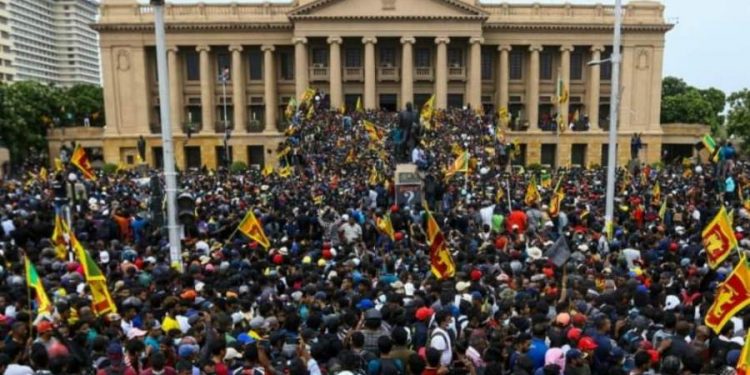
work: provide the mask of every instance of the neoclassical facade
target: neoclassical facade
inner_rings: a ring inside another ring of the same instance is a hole
[[[92,27],[99,31],[107,124],[101,139],[106,162],[133,161],[137,137],[144,134],[148,143],[147,162],[160,165],[160,105],[170,106],[178,167],[223,164],[222,140],[225,126],[232,127],[231,158],[254,164],[274,163],[285,104],[311,86],[329,95],[332,108],[352,107],[360,96],[365,107],[398,110],[410,101],[418,107],[435,93],[437,107],[463,106],[482,107],[488,112],[507,107],[511,115],[511,135],[521,143],[523,162],[556,165],[592,165],[606,162],[606,131],[609,114],[611,66],[606,60],[611,53],[614,12],[610,5],[487,4],[474,0],[297,0],[286,3],[246,3],[166,5],[166,14],[170,103],[159,103],[152,8],[132,0],[102,0],[100,21]],[[628,159],[630,135],[641,132],[643,141],[642,159],[659,161],[663,144],[694,143],[693,134],[685,134],[683,127],[667,128],[660,124],[660,97],[665,34],[673,26],[664,20],[664,7],[656,1],[631,1],[624,8],[618,160]],[[554,97],[558,78],[569,88],[569,102],[560,106]],[[559,114],[573,125],[570,130],[558,135],[552,122]]]

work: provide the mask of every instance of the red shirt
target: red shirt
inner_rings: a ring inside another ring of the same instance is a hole
[[[438,371],[438,369],[432,369],[426,368],[422,371],[421,375],[437,375]]]
[[[227,367],[224,363],[220,362],[215,364],[215,371],[216,375],[229,375],[229,372]]]
[[[519,210],[515,210],[510,213],[506,221],[506,229],[508,232],[512,232],[513,226],[517,226],[518,233],[525,233],[527,224],[527,216],[524,212]]]

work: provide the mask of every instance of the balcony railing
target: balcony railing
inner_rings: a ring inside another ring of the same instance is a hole
[[[309,77],[310,81],[328,81],[329,79],[329,68],[327,67],[311,67],[309,70]]]
[[[414,80],[421,81],[432,81],[433,79],[433,71],[432,67],[416,67],[414,70]]]
[[[382,82],[383,81],[399,81],[399,67],[388,67],[384,66],[378,68],[378,80]]]
[[[363,73],[363,68],[361,67],[346,67],[345,66],[343,75],[344,81],[363,81],[364,76]]]
[[[161,134],[161,124],[159,123],[150,123],[149,126],[150,132],[153,134]]]
[[[259,119],[249,119],[246,125],[246,128],[247,132],[252,133],[260,133],[264,131],[264,121]]]
[[[226,126],[228,126],[230,130],[233,129],[233,122],[230,120],[226,121],[222,120],[216,120],[215,123],[214,129],[216,133],[224,133],[226,129]]]
[[[448,70],[448,79],[451,80],[465,80],[466,78],[465,72],[465,68],[463,67],[449,67]]]
[[[202,125],[201,123],[192,121],[193,122],[189,122],[185,121],[187,122],[183,122],[182,127],[183,132],[186,134],[190,133],[193,134],[200,132],[202,129]]]

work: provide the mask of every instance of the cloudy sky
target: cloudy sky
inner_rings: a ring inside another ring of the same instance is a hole
[[[744,24],[750,15],[750,0],[659,0],[666,5],[666,17],[669,22],[677,24],[667,35],[664,69],[664,75],[671,75],[683,78],[690,84],[701,88],[716,87],[728,93],[744,88],[750,88],[750,74],[747,69],[750,53],[747,42],[750,31]],[[481,0],[487,2],[530,3],[537,1],[541,3],[564,3],[566,0]],[[614,3],[614,0],[567,0],[575,4],[602,3]],[[206,3],[225,3],[232,0],[201,0]],[[199,0],[171,0],[176,3],[195,3]],[[234,0],[242,3],[260,2],[263,0]],[[275,2],[288,2],[283,0],[271,0]]]

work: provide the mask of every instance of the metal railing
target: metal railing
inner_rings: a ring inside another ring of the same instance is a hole
[[[216,120],[215,122],[214,129],[216,133],[224,133],[226,129],[225,126],[228,126],[230,130],[233,129],[233,124],[232,120],[229,120],[225,122],[224,120]]]

